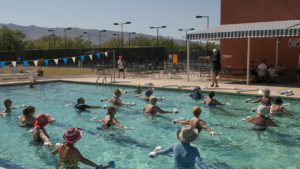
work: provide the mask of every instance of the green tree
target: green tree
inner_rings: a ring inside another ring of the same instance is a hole
[[[23,32],[19,31],[14,31],[10,29],[5,26],[0,29],[0,50],[3,51],[4,51],[23,50],[25,45],[24,38],[25,40],[25,35]]]

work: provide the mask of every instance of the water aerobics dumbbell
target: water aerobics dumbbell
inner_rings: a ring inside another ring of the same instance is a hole
[[[98,169],[111,168],[115,168],[115,162],[113,161],[109,161],[108,165],[104,165],[100,164],[98,167]]]

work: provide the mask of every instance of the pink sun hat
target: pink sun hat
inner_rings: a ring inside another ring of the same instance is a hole
[[[82,136],[82,132],[81,128],[71,127],[69,127],[64,134],[63,139],[68,143],[74,143],[79,140]]]

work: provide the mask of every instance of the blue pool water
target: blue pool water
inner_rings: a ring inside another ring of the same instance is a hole
[[[84,97],[88,105],[104,105],[100,98],[110,98],[116,86],[101,86],[82,84],[55,82],[35,85],[35,89],[29,89],[26,85],[0,87],[0,101],[10,97],[13,101],[13,105],[32,105],[36,107],[36,114],[40,112],[51,114],[58,122],[45,126],[52,142],[63,142],[62,135],[69,126],[79,127],[83,129],[83,138],[75,144],[85,157],[99,164],[114,160],[118,169],[168,169],[173,167],[173,155],[161,156],[151,159],[146,155],[157,146],[166,147],[178,141],[175,133],[182,125],[174,124],[168,120],[159,118],[148,120],[144,117],[142,109],[147,102],[135,97],[133,93],[126,93],[121,96],[122,101],[135,102],[136,106],[118,108],[116,117],[120,123],[126,126],[135,128],[135,130],[124,130],[116,127],[108,131],[101,131],[96,129],[102,123],[90,122],[91,117],[101,118],[105,117],[106,109],[91,109],[90,113],[77,114],[72,107],[65,107],[64,104],[75,103],[78,97]],[[241,120],[247,116],[256,114],[249,111],[258,104],[245,103],[244,100],[249,97],[254,99],[259,97],[253,96],[243,96],[224,94],[216,94],[217,99],[222,102],[231,102],[232,106],[222,107],[230,113],[226,113],[216,110],[208,110],[201,106],[203,111],[200,118],[206,121],[207,125],[217,132],[223,132],[222,136],[210,136],[208,132],[202,131],[197,140],[191,144],[197,147],[205,163],[211,168],[239,169],[244,168],[250,169],[255,168],[267,169],[280,168],[300,168],[300,136],[299,111],[300,107],[299,100],[283,100],[292,104],[287,108],[291,113],[295,114],[295,118],[283,117],[274,119],[282,127],[278,128],[269,128],[266,132],[259,134],[250,130],[251,125]],[[29,169],[42,168],[55,168],[59,157],[48,155],[52,148],[36,147],[30,144],[32,136],[27,132],[29,129],[19,127],[17,117],[21,115],[22,109],[16,109],[8,116],[0,119],[0,167],[9,168],[25,168]],[[167,100],[157,103],[162,109],[170,110],[176,107],[181,111],[177,114],[165,114],[163,115],[173,119],[182,118],[192,118],[192,109],[197,103],[190,98],[183,95],[185,91],[173,91],[156,89],[153,94],[160,97],[164,96]],[[134,88],[120,87],[126,90],[131,90]],[[80,164],[80,168],[88,168],[87,166]],[[246,110],[234,110],[234,108],[241,108]],[[2,102],[0,108],[4,108]]]

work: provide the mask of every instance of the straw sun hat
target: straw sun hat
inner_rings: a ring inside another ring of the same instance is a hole
[[[198,136],[198,129],[193,128],[192,126],[186,125],[184,126],[177,131],[177,138],[183,143],[189,143],[195,140]]]

